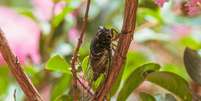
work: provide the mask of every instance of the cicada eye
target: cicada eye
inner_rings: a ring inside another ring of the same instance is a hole
[[[98,29],[98,31],[100,31],[104,30],[104,27],[103,26],[99,26]]]
[[[110,39],[113,37],[110,35],[106,36]]]

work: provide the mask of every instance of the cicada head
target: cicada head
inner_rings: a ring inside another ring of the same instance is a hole
[[[96,37],[97,39],[110,44],[112,40],[113,34],[113,32],[109,29],[106,28],[102,26],[99,26],[98,29],[98,33],[97,31]]]

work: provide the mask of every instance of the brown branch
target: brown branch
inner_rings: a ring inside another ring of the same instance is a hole
[[[85,85],[79,78],[77,80],[81,86],[83,88],[84,88],[89,95],[92,96],[94,95],[94,93],[89,85]]]
[[[77,88],[77,81],[79,78],[77,76],[76,71],[76,67],[75,67],[78,56],[78,53],[81,46],[83,40],[84,34],[86,30],[88,19],[88,14],[90,6],[90,1],[92,0],[87,0],[87,5],[84,18],[83,25],[82,25],[80,37],[79,36],[78,42],[74,51],[73,56],[71,62],[72,72],[74,80],[74,87]],[[75,95],[77,94],[74,94],[74,100],[77,100],[77,97]]]
[[[12,52],[5,37],[4,38],[4,34],[2,30],[0,28],[0,50],[4,59],[7,63],[9,65],[9,69],[10,69],[13,75],[16,79],[23,91],[27,97],[28,100],[31,101],[43,101],[40,95],[37,90],[34,86],[31,81],[25,73],[24,73],[22,68],[17,58]]]
[[[114,83],[122,67],[125,62],[126,58],[126,55],[128,51],[130,44],[133,38],[133,33],[135,29],[136,18],[136,14],[138,5],[138,0],[126,0],[125,7],[124,16],[123,25],[119,39],[119,40],[118,44],[117,49],[113,58],[111,70],[107,78],[105,83],[99,91],[98,90],[94,98],[95,101],[103,101],[104,98],[107,94]]]

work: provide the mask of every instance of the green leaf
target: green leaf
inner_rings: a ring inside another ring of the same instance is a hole
[[[181,99],[183,100],[181,101],[191,101],[192,99],[191,91],[190,91],[187,81],[184,80],[184,79],[177,75],[173,73],[167,72],[153,72],[148,75],[146,79],[151,82],[158,85],[167,90],[171,92]]]
[[[152,1],[154,0],[139,0],[139,5],[140,7],[138,8],[149,8],[151,10],[157,10],[158,6],[155,4],[156,3]]]
[[[139,8],[137,14],[137,24],[141,25],[142,24],[148,21],[149,22],[158,23],[163,24],[164,22],[160,15],[160,12],[157,10],[155,10],[147,8]]]
[[[41,79],[42,81],[43,75],[40,71],[39,68],[35,67],[34,67],[31,65],[24,65],[25,68],[24,69],[25,73],[30,77],[32,82],[33,82],[34,85],[38,85],[40,82]]]
[[[119,87],[122,80],[122,78],[124,71],[124,67],[120,72],[117,78],[117,79],[113,85],[110,92],[110,96],[114,96],[116,93]]]
[[[121,89],[117,99],[117,101],[125,101],[130,94],[131,94],[133,90],[139,86],[145,79],[146,76],[151,72],[159,70],[160,66],[158,64],[152,63],[147,63],[149,64],[145,64],[139,67],[131,73],[131,74],[127,79],[124,84],[122,89]]]
[[[5,1],[5,4],[6,6],[14,8],[20,7],[21,8],[25,8],[29,9],[32,8],[32,3],[28,0],[0,0],[0,4],[3,5],[5,5],[1,3],[3,2],[1,1]]]
[[[56,56],[51,57],[48,61],[46,65],[46,69],[49,70],[55,71],[63,73],[67,73],[71,74],[70,67],[69,69],[70,66],[65,60],[62,56],[58,55],[54,55]]]
[[[87,56],[83,59],[82,63],[81,67],[82,65],[82,70],[85,76],[87,73],[89,62],[89,56]]]
[[[187,71],[191,78],[196,82],[201,85],[201,75],[199,74],[201,74],[200,70],[201,72],[201,58],[196,50],[193,50],[189,48],[186,48],[184,54],[184,63]]]
[[[24,68],[25,66],[24,70],[26,73],[27,74],[30,76],[32,76],[38,73],[39,72],[38,68],[36,68],[31,65],[25,65]]]
[[[0,86],[1,84],[0,89],[0,95],[6,94],[8,87],[9,83],[9,79],[8,81],[7,77],[0,77]]]
[[[190,36],[186,36],[188,37],[185,37],[180,40],[181,44],[186,45],[184,46],[189,47],[193,49],[200,49],[201,47],[201,42],[200,42],[194,38]]]
[[[191,80],[190,79],[184,67],[178,66],[180,65],[170,64],[166,64],[159,70],[161,71],[165,71],[174,73],[180,76],[186,80],[189,81],[187,80]]]
[[[57,27],[64,19],[67,14],[72,11],[73,11],[74,7],[68,6],[66,6],[60,14],[56,15],[53,19],[52,23],[53,27]]]
[[[140,95],[141,101],[156,101],[154,97],[151,95],[147,93],[143,92],[141,92]]]
[[[51,99],[53,101],[59,97],[63,94],[65,93],[63,92],[65,92],[69,89],[71,85],[72,75],[68,74],[64,74],[66,75],[62,75],[64,76],[60,78],[58,82],[57,81],[52,90],[52,94]]]
[[[36,21],[36,17],[33,13],[32,9],[24,8],[20,7],[18,7],[14,9],[18,12],[18,13],[22,15],[30,18]]]
[[[2,94],[3,95],[8,93],[7,92],[9,84],[9,78],[8,80],[9,75],[7,74],[9,74],[9,70],[7,66],[0,66],[0,98]]]
[[[104,74],[101,74],[96,81],[93,81],[92,86],[93,90],[98,90],[96,89],[100,87],[99,86],[103,83],[104,79],[105,79]]]
[[[72,96],[68,95],[63,95],[59,97],[55,100],[53,101],[74,101]]]
[[[83,60],[81,66],[82,66],[82,70],[84,74],[85,79],[91,81],[93,78],[93,71],[91,67],[90,69],[89,62],[89,56],[86,56]]]
[[[123,76],[123,80],[126,80],[131,73],[137,68],[142,65],[148,62],[148,58],[145,54],[141,52],[133,51],[131,52],[130,50],[127,55],[126,65],[124,71]]]
[[[0,65],[0,77],[4,77],[3,76],[7,77],[9,73],[9,70],[7,65]]]

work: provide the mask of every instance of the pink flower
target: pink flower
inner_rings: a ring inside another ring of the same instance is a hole
[[[0,7],[0,27],[3,31],[4,32],[10,46],[13,51],[18,57],[21,63],[24,63],[26,59],[32,58],[31,59],[34,63],[38,63],[40,62],[40,58],[38,46],[39,43],[40,31],[38,27],[35,22],[34,22],[29,18],[22,16],[18,14],[14,11],[8,8],[4,7]],[[0,63],[3,63],[3,60],[1,56],[0,59]]]
[[[192,1],[188,1],[185,6],[186,6],[187,12],[190,16],[194,16],[200,14],[201,14],[201,0],[190,0]]]
[[[178,39],[182,39],[180,38],[187,36],[192,33],[192,28],[190,26],[182,25],[176,25],[171,28],[172,29],[172,33],[175,33],[173,34],[172,34],[172,38],[176,40]]]
[[[75,43],[77,43],[77,41],[79,37],[79,31],[74,27],[70,29],[68,33],[68,37],[70,41],[70,42]]]
[[[166,1],[167,0],[155,0],[155,3],[159,6],[163,6]]]
[[[35,9],[35,13],[38,18],[43,21],[47,21],[51,19],[52,15],[52,13],[54,2],[53,4],[52,0],[32,0],[32,3]],[[55,7],[54,13],[57,14],[61,12],[65,5],[65,2],[60,2],[56,4]]]

